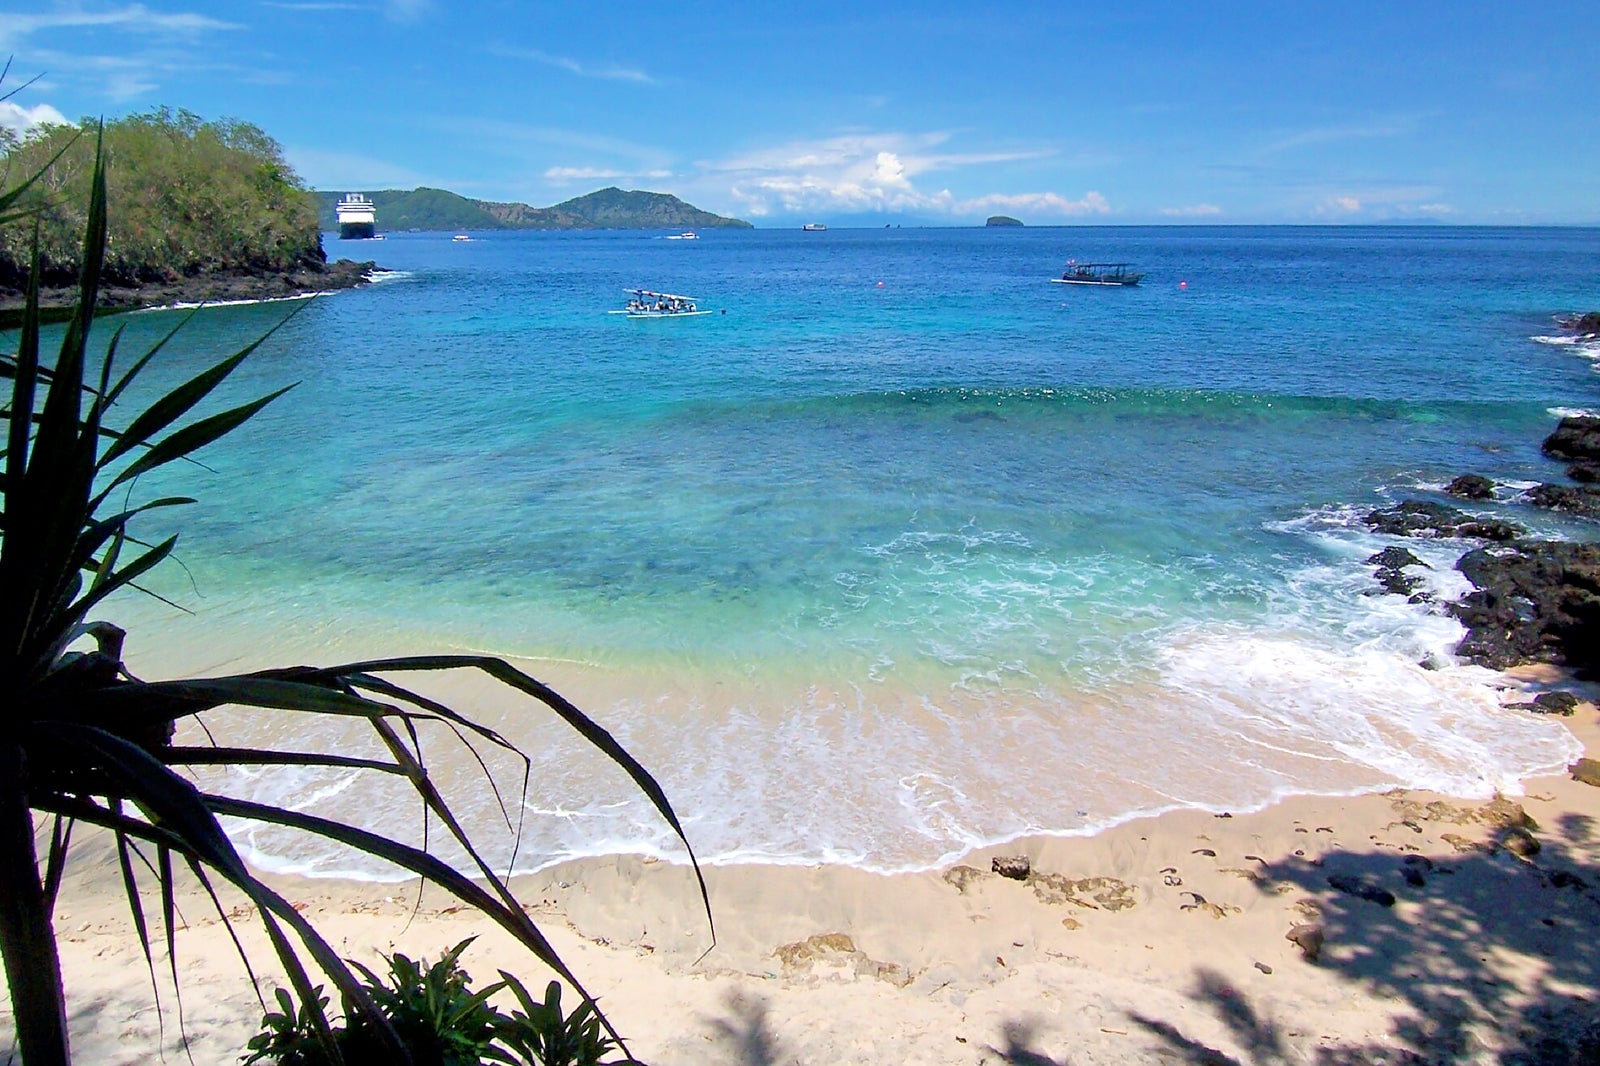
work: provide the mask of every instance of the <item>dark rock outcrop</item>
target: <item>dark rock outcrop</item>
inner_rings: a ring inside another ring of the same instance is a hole
[[[1600,483],[1600,462],[1580,462],[1570,465],[1567,469],[1567,475],[1574,481],[1587,484]]]
[[[985,224],[988,227],[1021,227],[1025,224],[1019,220],[1009,216],[997,215],[988,218]]]
[[[1493,498],[1494,481],[1480,475],[1472,474],[1463,474],[1451,481],[1445,488],[1445,492],[1455,497],[1474,500],[1485,500]]]
[[[1533,505],[1590,518],[1600,518],[1600,486],[1589,485],[1571,486],[1540,484],[1527,491],[1524,497]]]
[[[367,283],[377,268],[373,261],[357,262],[342,259],[331,264],[309,259],[290,271],[237,269],[157,279],[138,284],[102,283],[96,305],[99,312],[170,306],[175,304],[206,303],[284,298],[356,287]],[[63,317],[52,310],[70,308],[78,295],[76,286],[41,290],[40,301],[49,319]],[[21,297],[11,300],[6,293],[0,291],[0,328],[14,328],[13,318],[20,320]]]
[[[1581,701],[1573,692],[1559,690],[1539,694],[1530,702],[1512,704],[1508,706],[1538,714],[1558,715],[1565,717],[1572,716]]]
[[[1427,564],[1403,547],[1391,546],[1369,557],[1366,563],[1376,566],[1375,577],[1386,592],[1396,595],[1411,596],[1419,582],[1417,577],[1405,573],[1406,568],[1417,566],[1427,568]]]
[[[1457,655],[1495,670],[1533,661],[1565,666],[1585,675],[1600,675],[1600,545],[1563,542],[1526,542],[1509,549],[1479,549],[1466,553],[1456,565],[1477,589],[1450,607],[1452,612],[1469,630],[1457,648]]]
[[[1582,336],[1589,336],[1600,335],[1600,312],[1590,312],[1565,319],[1561,323],[1563,327]]]
[[[1561,420],[1556,430],[1542,443],[1542,450],[1545,455],[1555,459],[1593,463],[1600,462],[1600,417],[1586,416],[1568,416]]]
[[[1031,870],[1031,863],[1028,857],[1024,855],[1004,857],[993,857],[990,871],[1003,877],[1016,880],[1026,880]]]
[[[1369,512],[1364,521],[1375,531],[1387,535],[1421,537],[1471,538],[1501,542],[1512,540],[1523,532],[1512,523],[1491,519],[1479,519],[1457,510],[1434,502],[1409,500],[1392,507]]]

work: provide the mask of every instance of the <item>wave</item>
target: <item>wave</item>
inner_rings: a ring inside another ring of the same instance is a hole
[[[238,307],[299,301],[332,295],[335,290],[324,291],[304,292],[291,295],[271,297],[230,300],[204,301],[178,301],[168,304],[140,309],[134,313],[144,313],[160,311],[185,310]]]

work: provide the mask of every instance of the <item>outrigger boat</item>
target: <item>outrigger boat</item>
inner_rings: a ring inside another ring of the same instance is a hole
[[[1141,273],[1129,273],[1127,263],[1078,263],[1074,260],[1069,260],[1061,277],[1051,279],[1054,283],[1080,285],[1117,286],[1136,286],[1145,275]]]
[[[699,310],[693,297],[641,289],[624,289],[631,296],[623,309],[608,311],[609,314],[625,315],[631,318],[651,318],[692,317],[711,314],[709,310]]]

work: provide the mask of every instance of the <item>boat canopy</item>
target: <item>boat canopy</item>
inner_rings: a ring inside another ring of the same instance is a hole
[[[629,288],[622,291],[641,297],[682,301],[693,301],[698,298],[690,296],[660,292],[642,289]]]

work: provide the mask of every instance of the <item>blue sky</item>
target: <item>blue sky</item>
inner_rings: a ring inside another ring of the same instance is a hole
[[[768,225],[874,218],[963,225],[1003,212],[1031,224],[1439,222],[1482,224],[1600,223],[1600,52],[1593,47],[1594,3],[1495,2],[1009,3],[514,3],[497,0],[147,0],[141,3],[8,0],[0,18],[0,57],[14,57],[8,86],[44,74],[0,112],[13,130],[40,119],[122,114],[163,104],[253,122],[272,134],[311,187],[336,190],[441,186],[471,197],[546,205],[608,185],[671,192],[701,207]]]

